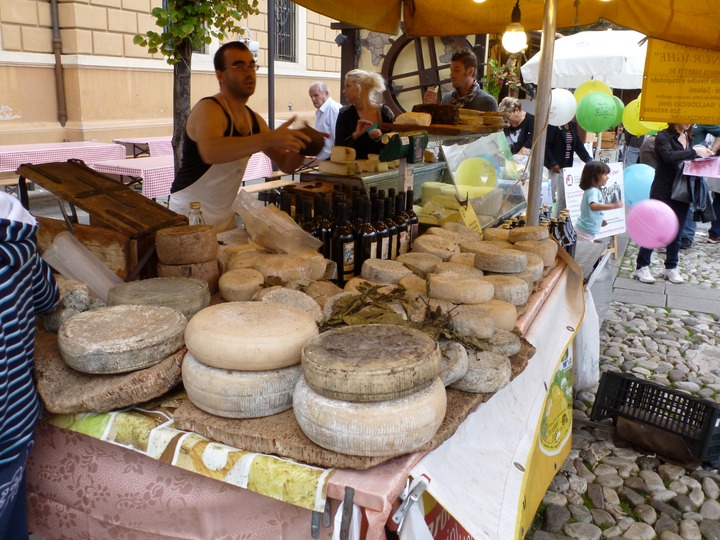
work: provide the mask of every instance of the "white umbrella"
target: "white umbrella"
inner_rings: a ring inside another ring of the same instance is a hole
[[[647,48],[644,34],[629,30],[608,30],[606,31],[587,31],[560,38],[555,41],[552,75],[552,87],[567,88],[577,88],[582,83],[592,79],[602,81],[612,88],[621,89],[641,89]],[[521,68],[523,81],[529,83],[537,83],[540,69],[540,53],[531,58]]]

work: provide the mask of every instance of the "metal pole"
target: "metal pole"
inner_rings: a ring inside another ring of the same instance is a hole
[[[275,77],[274,64],[274,60],[276,53],[276,23],[275,0],[267,0],[268,18],[268,126],[271,130],[274,129],[274,118],[275,114],[274,95],[274,81]]]
[[[538,225],[541,196],[542,176],[544,164],[547,119],[550,107],[552,78],[552,66],[554,50],[558,0],[545,0],[544,15],[541,43],[537,98],[534,131],[536,138],[533,145],[527,205],[527,224],[532,225]]]

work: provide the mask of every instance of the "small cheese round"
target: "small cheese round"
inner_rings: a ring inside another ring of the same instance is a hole
[[[439,236],[448,240],[456,244],[468,240],[467,237],[459,233],[444,228],[438,227],[429,227],[425,233],[431,235]],[[471,238],[470,241],[479,240],[476,238]]]
[[[451,312],[452,318],[452,328],[464,336],[480,339],[486,339],[491,338],[495,330],[495,321],[482,306],[485,304],[473,305],[460,305]]]
[[[462,252],[471,253],[486,253],[492,251],[496,251],[500,249],[508,249],[513,246],[508,242],[503,241],[481,240],[483,241],[467,242],[460,243],[460,248]]]
[[[519,337],[513,332],[500,329],[496,329],[492,337],[487,340],[490,350],[507,356],[512,356],[520,352],[521,348],[521,342]]]
[[[495,328],[510,331],[514,329],[518,316],[517,308],[514,305],[507,302],[495,299],[493,299],[485,303],[475,306],[477,308],[483,310],[495,320]]]
[[[549,231],[547,226],[543,225],[536,226],[531,226],[519,227],[509,230],[508,240],[512,243],[529,240],[541,240],[549,238]]]
[[[406,290],[414,290],[418,291],[422,293],[427,293],[427,284],[426,279],[420,277],[414,274],[412,274],[402,278],[399,282],[399,285],[403,286]]]
[[[428,277],[428,295],[432,298],[448,301],[457,304],[480,304],[493,298],[494,294],[494,288],[491,283],[482,278],[459,278],[458,276],[450,274],[430,274]]]
[[[461,277],[481,277],[484,275],[483,271],[473,266],[449,261],[447,262],[443,262],[437,265],[433,273],[438,274],[452,274]]]
[[[257,270],[250,268],[239,268],[237,269],[228,271],[221,275],[219,282],[219,288],[222,298],[226,301],[247,301],[252,299],[253,295],[263,287],[264,283],[264,276]]]
[[[361,275],[364,279],[378,283],[394,284],[398,283],[400,279],[412,273],[412,271],[400,262],[391,260],[373,259],[368,259],[362,264]]]
[[[498,353],[486,351],[478,351],[474,356],[470,358],[468,369],[464,377],[451,385],[451,388],[470,393],[492,393],[496,392],[505,386],[510,382],[512,372],[510,360],[507,356]]]
[[[463,223],[449,221],[442,224],[441,228],[457,233],[464,237],[466,239],[472,241],[483,240],[483,232],[477,232]]]
[[[211,295],[218,291],[218,284],[220,276],[220,268],[217,260],[211,260],[206,262],[190,264],[170,265],[158,263],[158,277],[172,277],[193,278],[207,282]]]
[[[527,303],[531,291],[526,281],[518,277],[505,274],[494,274],[492,275],[485,275],[482,279],[492,284],[494,288],[494,299],[501,300],[512,304],[515,306],[521,306]]]
[[[208,285],[205,281],[189,278],[153,278],[123,283],[110,289],[108,295],[108,305],[124,305],[128,304],[164,306],[176,309],[189,319],[198,311],[208,306],[211,297]]]
[[[169,227],[158,230],[155,234],[155,243],[158,260],[164,264],[187,264],[200,263],[217,259],[218,247],[216,234],[214,228],[209,225],[191,225],[187,226]]]
[[[451,256],[448,262],[461,264],[470,266],[474,267],[475,261],[474,253],[458,253]]]
[[[417,252],[430,253],[439,257],[444,261],[448,260],[453,253],[459,253],[460,249],[457,244],[439,236],[433,235],[422,235],[414,240],[412,248],[413,252]]]
[[[415,252],[410,252],[398,256],[396,260],[402,263],[409,268],[415,273],[422,277],[433,271],[436,266],[443,261],[443,259],[435,255],[429,253]]]
[[[527,241],[519,241],[513,244],[513,248],[517,250],[533,253],[541,257],[544,267],[552,267],[555,263],[555,259],[557,255],[558,245],[556,241],[551,238],[538,241],[531,240]]]
[[[188,349],[197,360],[212,367],[256,371],[282,368],[299,363],[303,346],[319,333],[314,318],[304,311],[283,305],[261,302],[229,302],[211,306],[200,311],[192,318],[185,332],[185,342]]]
[[[441,340],[440,347],[442,352],[440,377],[446,387],[463,377],[467,371],[469,364],[469,356],[467,350],[462,344],[455,341]]]
[[[304,292],[283,287],[278,287],[269,291],[260,298],[261,302],[271,303],[283,305],[301,310],[312,316],[316,323],[320,323],[323,318],[322,308],[314,299]]]
[[[483,239],[489,241],[497,240],[504,241],[508,241],[510,229],[496,228],[489,228],[483,230]]]
[[[479,252],[475,254],[475,266],[480,269],[487,272],[506,273],[515,273],[524,271],[527,267],[527,258],[523,252],[510,249],[500,249],[493,252]]]

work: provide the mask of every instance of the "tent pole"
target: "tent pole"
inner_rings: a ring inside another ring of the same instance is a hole
[[[545,0],[543,25],[541,41],[540,62],[538,81],[538,92],[536,98],[536,111],[534,128],[535,138],[532,153],[527,206],[527,224],[532,225],[539,225],[539,216],[546,136],[546,128],[550,105],[552,82],[552,66],[554,50],[558,0]]]

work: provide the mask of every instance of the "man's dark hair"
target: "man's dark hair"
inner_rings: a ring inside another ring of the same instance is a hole
[[[243,51],[249,51],[249,49],[245,43],[238,41],[232,41],[222,45],[216,52],[214,56],[214,67],[216,71],[221,71],[225,69],[225,65],[224,56],[225,51],[231,49],[235,49]]]
[[[451,58],[451,62],[455,62],[457,61],[462,62],[466,69],[473,67],[475,70],[476,75],[478,66],[477,57],[473,51],[469,48],[462,48],[453,53]]]

